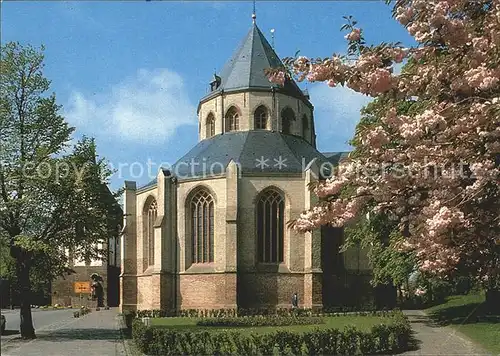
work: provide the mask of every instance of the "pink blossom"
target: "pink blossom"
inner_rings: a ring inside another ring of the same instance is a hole
[[[285,73],[281,71],[271,74],[269,77],[269,81],[276,84],[283,85],[284,85],[285,79]]]
[[[323,225],[341,226],[354,221],[369,208],[375,214],[383,212],[405,231],[405,240],[397,248],[414,253],[420,269],[428,273],[443,274],[454,270],[458,264],[469,266],[479,276],[485,276],[493,271],[496,242],[500,233],[498,214],[500,207],[500,169],[496,160],[500,151],[500,99],[497,94],[500,84],[500,70],[493,65],[500,62],[500,0],[492,0],[491,7],[478,10],[481,4],[464,0],[411,0],[396,3],[395,16],[420,45],[406,50],[390,44],[363,48],[357,59],[346,59],[335,55],[326,59],[298,58],[292,64],[292,69],[299,78],[314,81],[323,81],[333,87],[342,84],[359,93],[382,98],[387,105],[378,111],[375,121],[358,129],[355,135],[356,153],[341,165],[335,177],[317,184],[314,189],[319,199],[318,205],[300,215],[293,227],[299,231],[308,231]],[[400,75],[392,74],[389,66],[406,58],[412,59]],[[402,115],[395,109],[405,100],[417,100],[418,104]],[[361,30],[345,36],[351,41],[360,40]]]
[[[416,289],[414,294],[417,296],[422,296],[426,294],[426,290],[423,288],[419,287]]]
[[[360,40],[361,34],[361,30],[358,28],[353,28],[351,32],[345,36],[346,39],[350,41],[356,41]]]

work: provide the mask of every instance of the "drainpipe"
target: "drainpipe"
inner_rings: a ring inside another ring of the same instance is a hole
[[[178,237],[177,214],[177,179],[174,175],[171,179],[173,184],[171,191],[175,195],[175,199],[172,199],[170,202],[173,206],[175,210],[173,211],[176,213],[172,214],[176,218],[171,221],[175,221],[174,228],[171,228],[171,232],[173,232],[174,236],[174,265],[173,272],[174,276],[173,280],[173,289],[174,293],[173,302],[173,308],[177,311],[179,306],[177,297],[178,293],[178,283],[180,283],[179,277],[178,261],[179,263],[178,252]]]
[[[222,124],[222,128],[221,132],[224,133],[225,133],[225,121],[224,104],[224,91],[222,88],[221,93],[221,106]]]
[[[279,121],[276,116],[276,112],[277,112],[276,108],[276,104],[275,87],[272,87],[272,117],[274,117],[274,119],[276,130],[276,131],[280,132],[279,131],[278,123]],[[271,130],[273,130],[272,123],[271,121]]]

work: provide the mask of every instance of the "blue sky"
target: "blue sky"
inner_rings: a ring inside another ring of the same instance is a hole
[[[148,1],[68,2],[61,1],[15,2],[2,3],[2,42],[15,41],[36,46],[45,45],[45,74],[52,82],[51,90],[55,92],[68,121],[77,128],[77,135],[95,136],[99,151],[120,173],[112,177],[112,187],[117,188],[127,179],[137,180],[138,184],[147,183],[151,178],[147,168],[141,176],[139,165],[145,167],[149,160],[153,177],[161,163],[173,164],[197,142],[196,108],[198,101],[206,92],[214,69],[219,71],[251,27],[252,1],[192,2]],[[390,17],[390,8],[381,1],[257,1],[257,24],[270,41],[270,29],[275,28],[275,46],[279,57],[291,56],[299,49],[303,55],[321,57],[345,51],[344,33],[339,31],[344,15],[353,15],[365,31],[365,37],[369,43],[400,41],[406,44],[412,43],[405,29]],[[323,84],[307,84],[314,106],[319,151],[341,151],[350,149],[347,143],[359,118],[359,110],[369,99],[341,88],[332,89]]]

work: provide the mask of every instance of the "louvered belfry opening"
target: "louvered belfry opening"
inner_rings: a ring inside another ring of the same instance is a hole
[[[207,138],[211,137],[215,135],[215,118],[213,114],[211,113],[210,113],[207,118],[206,121],[206,134]]]
[[[280,263],[284,261],[284,228],[285,222],[284,218],[285,202],[281,193],[273,189],[268,189],[260,195],[257,204],[257,223],[258,245],[258,258],[259,262],[268,263]]]
[[[210,193],[204,189],[202,189],[194,195],[191,201],[191,223],[192,245],[192,263],[209,263],[214,262],[214,200]]]
[[[226,120],[226,131],[238,131],[239,129],[239,112],[234,106],[229,109],[228,110],[225,116]]]
[[[282,118],[282,132],[285,134],[291,134],[293,121],[295,121],[295,114],[292,109],[288,108],[285,108],[282,112],[281,116]]]
[[[260,106],[255,110],[254,117],[254,125],[255,129],[267,129],[267,126],[268,112],[265,106]]]

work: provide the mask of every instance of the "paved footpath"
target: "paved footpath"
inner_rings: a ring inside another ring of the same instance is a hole
[[[1,354],[4,356],[36,356],[44,355],[65,356],[70,355],[101,356],[122,356],[126,355],[124,344],[120,331],[120,324],[116,309],[95,311],[95,308],[92,312],[80,318],[76,318],[68,319],[50,328],[37,332],[37,338],[29,341],[15,340],[10,340],[7,345],[2,345],[2,350]]]
[[[434,324],[423,311],[417,310],[413,311],[404,311],[410,320],[416,341],[415,349],[402,354],[405,355],[492,355],[475,344],[464,335],[448,326],[441,326]]]

